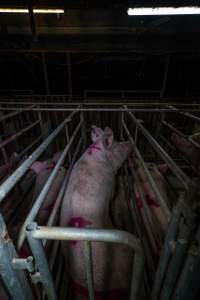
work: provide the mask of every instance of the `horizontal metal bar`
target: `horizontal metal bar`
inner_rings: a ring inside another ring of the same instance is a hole
[[[169,168],[174,174],[182,183],[187,190],[190,182],[190,180],[188,177],[182,170],[173,160],[168,154],[151,135],[145,128],[136,118],[131,112],[128,112],[128,114],[134,122],[138,127],[142,133],[149,142],[151,145],[155,150],[167,164]]]
[[[99,242],[117,243],[121,243],[129,246],[136,252],[140,252],[143,256],[143,251],[140,240],[133,235],[127,232],[119,230],[103,229],[89,229],[61,227],[52,227],[38,226],[35,229],[35,226],[36,223],[31,223],[31,225],[28,225],[28,231],[34,229],[32,232],[32,237],[36,239],[59,240],[72,240],[87,241],[87,240]]]
[[[84,98],[84,101],[80,102],[75,101],[73,102],[54,102],[28,101],[25,102],[21,101],[15,101],[17,102],[9,101],[0,101],[0,105],[6,105],[5,109],[9,105],[34,105],[61,106],[74,106],[79,105],[96,106],[100,105],[101,106],[111,106],[115,105],[120,106],[126,104],[130,106],[134,105],[135,106],[166,106],[166,108],[170,108],[170,106],[171,105],[177,105],[185,107],[190,106],[188,107],[193,107],[197,106],[199,108],[200,104],[196,103],[180,103],[176,101],[174,102],[170,102],[174,99],[170,99],[165,99],[161,100],[158,102],[150,102],[153,100],[149,99],[148,98],[148,102],[141,102],[145,100],[125,99],[129,102],[119,102],[121,101],[113,102],[115,101],[106,102],[100,101],[102,102],[93,102],[89,101],[87,102]],[[178,110],[179,109],[172,106],[171,107],[171,109],[176,110],[176,109]],[[55,98],[53,95],[51,99]],[[188,99],[189,102],[192,100]],[[4,108],[1,107],[2,111]]]
[[[175,111],[171,109],[163,108],[131,108],[127,109],[119,108],[78,108],[74,107],[76,108],[34,108],[30,110],[33,111],[47,111],[52,112],[50,111],[57,112],[70,112],[85,111],[85,112],[89,111],[96,112],[94,111],[107,112],[152,112],[157,113],[164,112],[169,113],[167,112],[174,113],[175,113]],[[186,111],[200,112],[200,109],[189,109]],[[1,110],[18,110],[18,108],[4,108]]]
[[[34,219],[37,215],[42,204],[45,199],[52,184],[58,172],[60,167],[63,163],[68,152],[75,138],[77,133],[81,127],[82,123],[82,121],[80,121],[75,130],[69,142],[65,148],[61,156],[49,177],[41,192],[35,202],[31,210],[27,216],[20,230],[20,232],[18,240],[18,249],[20,249],[24,241],[25,237],[25,230],[27,225],[34,220]]]
[[[135,144],[133,139],[124,121],[122,121],[123,126],[131,143],[135,146],[134,149],[134,150],[142,168],[146,177],[148,180],[156,196],[158,201],[160,204],[164,214],[167,220],[169,221],[171,214],[171,213],[167,205],[165,200],[162,196],[155,182],[142,157],[142,156],[139,151]]]
[[[38,120],[28,126],[24,128],[17,133],[11,136],[1,143],[0,144],[0,148],[2,148],[6,146],[12,142],[25,133],[30,130],[34,127],[38,125],[40,122],[40,120]]]
[[[29,111],[35,106],[33,105],[29,106],[31,107],[25,108],[20,109],[22,110],[12,112],[8,114],[3,116],[0,118],[0,122],[5,121],[7,119],[22,113],[28,111]],[[1,111],[1,106],[0,109]]]
[[[34,162],[45,150],[48,146],[55,138],[64,127],[71,119],[76,112],[72,112],[53,132],[28,158],[21,164],[19,168],[17,168],[13,174],[0,186],[0,202],[4,199],[9,192],[22,177],[27,171]]]

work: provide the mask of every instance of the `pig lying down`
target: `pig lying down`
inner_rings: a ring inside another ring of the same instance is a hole
[[[133,148],[129,142],[114,142],[113,131],[109,128],[101,129],[94,126],[92,130],[92,138],[93,144],[87,149],[76,163],[72,171],[62,205],[61,210],[61,216],[60,225],[66,227],[70,227],[104,229],[112,229],[113,227],[109,213],[109,205],[113,192],[116,172],[121,166]],[[97,242],[92,242],[93,269],[94,277],[95,299],[128,299],[128,291],[132,266],[132,252],[127,246],[108,244]],[[84,261],[83,242],[73,241],[75,242],[63,242],[63,251],[66,261],[70,266],[71,286],[73,293],[73,299],[88,299],[87,282]]]

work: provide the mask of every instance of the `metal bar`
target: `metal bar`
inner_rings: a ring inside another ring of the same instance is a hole
[[[11,297],[16,300],[26,300],[28,299],[33,300],[33,295],[31,289],[25,276],[24,271],[14,269],[12,263],[13,258],[17,259],[19,257],[18,256],[15,249],[11,239],[8,236],[8,235],[4,221],[2,216],[0,213],[0,275],[5,285],[8,290]]]
[[[74,163],[74,161],[78,152],[80,148],[81,142],[82,144],[82,139],[80,139],[80,140],[77,147],[75,152],[74,153],[72,161],[71,168],[68,170],[67,175],[62,185],[57,198],[55,202],[55,203],[48,221],[47,226],[52,226],[54,222],[57,212],[59,208],[65,192],[70,175],[72,167]],[[45,242],[44,243],[45,245]]]
[[[70,102],[53,102],[29,101],[24,102],[22,101],[15,102],[11,101],[0,101],[0,105],[5,104],[6,106],[11,105],[39,105],[60,106],[67,106],[86,105],[90,106],[94,105],[96,106],[100,105],[111,106],[116,106],[114,105],[120,106],[126,104],[123,102],[118,101],[116,102],[102,102],[104,101],[98,102]],[[197,106],[199,108],[200,105],[197,103],[180,103],[176,101],[172,103],[170,101],[174,100],[170,98],[169,99],[162,99],[166,101],[168,102],[161,102],[162,98],[160,102],[151,102],[150,103],[151,99],[149,99],[149,102],[143,102],[141,100],[133,99],[127,99],[128,102],[127,105],[132,106],[132,105],[137,106],[166,106],[169,108],[171,107],[172,110],[179,110],[171,105],[177,105],[185,107],[186,106],[193,107]],[[50,97],[47,95],[44,96],[48,99]],[[191,99],[188,99],[189,102],[191,102]],[[54,98],[56,95],[51,96]],[[36,98],[37,96],[38,95],[33,96]],[[39,96],[43,96],[45,95],[41,95]],[[28,96],[27,95],[26,100]],[[67,95],[66,98],[67,100]],[[134,101],[139,101],[137,102]]]
[[[51,300],[56,300],[57,298],[55,289],[52,276],[50,272],[48,264],[44,250],[42,243],[42,241],[37,239],[33,238],[32,233],[36,228],[35,229],[36,224],[32,223],[28,227],[26,231],[27,238],[36,263],[37,267],[39,271],[41,280],[43,285],[48,299]]]
[[[71,69],[71,65],[70,54],[71,53],[67,52],[67,67],[68,79],[68,83],[69,97],[70,102],[72,99],[72,84]]]
[[[80,121],[75,130],[69,142],[66,146],[61,156],[53,170],[48,179],[41,192],[35,202],[31,210],[27,216],[20,230],[20,232],[18,240],[18,249],[20,249],[24,241],[25,237],[25,230],[27,225],[34,220],[34,219],[37,215],[40,208],[47,195],[50,188],[58,172],[60,167],[63,163],[68,152],[74,140],[77,133],[81,127],[82,121]]]
[[[45,55],[44,53],[41,54],[42,58],[42,63],[44,74],[45,83],[46,91],[47,95],[51,94],[50,93],[49,81],[48,77],[48,73],[46,64]]]
[[[36,30],[36,26],[35,17],[33,12],[33,8],[32,5],[29,5],[28,8],[30,23],[31,31],[33,39],[36,39],[37,34]]]
[[[180,226],[180,231],[178,235],[178,239],[176,243],[175,251],[169,263],[167,271],[162,288],[160,296],[160,299],[165,300],[170,300],[174,291],[174,289],[178,279],[178,275],[184,263],[186,254],[188,249],[189,243],[191,236],[191,226],[193,226],[193,224],[195,216],[191,214],[191,217],[189,217],[191,223],[190,224],[186,224],[187,221],[183,220],[183,221]]]
[[[171,109],[172,109],[176,112],[180,114],[190,118],[198,122],[200,122],[200,118],[189,113],[185,112],[181,110],[181,111],[177,108],[176,108],[171,105],[167,106]],[[200,110],[194,110],[194,112],[198,112]],[[198,106],[199,108],[199,104],[197,104]]]
[[[34,228],[31,233],[32,238],[37,239],[60,240],[66,240],[93,241],[113,243],[121,243],[126,245],[132,248],[136,252],[134,261],[133,270],[134,278],[132,279],[131,294],[131,300],[137,299],[138,292],[144,269],[144,256],[143,251],[140,240],[133,235],[127,232],[118,230],[100,229],[84,229],[61,227],[49,227],[39,226],[35,223],[33,223],[30,228]]]
[[[115,108],[79,108],[81,109],[75,108],[43,108],[39,107],[41,108],[34,108],[30,110],[33,111],[43,111],[64,112],[77,111],[81,111],[88,112],[86,111],[97,112],[95,111],[104,112],[152,112],[156,113],[165,112],[174,113],[175,111],[171,109],[163,108],[159,109],[157,108],[153,109],[149,108],[136,108],[132,109],[132,108],[127,109]],[[2,108],[2,110],[7,111],[14,110],[18,110],[22,108],[10,107],[5,107],[7,108]],[[189,109],[186,111],[200,112],[200,109],[196,110],[197,109]]]
[[[26,111],[31,111],[31,109],[35,106],[33,105],[32,105],[28,108],[23,108],[25,109],[21,108],[19,111],[15,111],[3,116],[0,118],[0,122],[5,121],[7,119],[17,115]]]
[[[33,128],[34,127],[38,125],[40,121],[38,119],[37,121],[26,127],[19,131],[19,132],[8,138],[4,141],[1,143],[0,144],[0,148],[7,146],[9,144],[22,135]]]
[[[22,177],[37,158],[44,152],[47,147],[54,139],[64,127],[71,119],[76,112],[73,112],[62,122],[46,140],[25,160],[23,164],[22,163],[18,169],[0,186],[0,202],[5,198],[8,193]]]
[[[161,253],[159,263],[157,270],[153,287],[152,298],[152,300],[157,300],[159,296],[160,291],[164,278],[167,268],[168,263],[171,255],[170,243],[176,239],[176,234],[177,236],[179,222],[182,210],[183,200],[184,200],[182,195],[177,206],[174,207],[168,229],[163,247]]]
[[[167,153],[159,144],[151,135],[145,128],[135,117],[131,112],[128,112],[128,114],[141,131],[146,138],[155,150],[162,158],[166,163],[171,170],[183,184],[184,185],[187,190],[189,185],[190,181],[188,177],[179,167]]]
[[[198,148],[200,148],[200,144],[194,141],[191,137],[184,134],[180,131],[177,129],[172,125],[165,121],[162,122],[162,123],[171,130],[187,140],[188,141],[193,145]]]
[[[171,213],[167,205],[165,200],[162,196],[155,182],[142,157],[137,147],[135,146],[134,149],[137,157],[143,170],[145,175],[149,182],[160,204],[164,214],[167,220],[169,221],[171,214]],[[123,125],[125,130],[127,134],[129,139],[134,146],[135,144],[133,139],[132,137],[124,121],[123,120]]]
[[[41,135],[36,139],[22,151],[19,155],[21,157],[23,157],[25,154],[26,153],[35,145],[42,139],[42,135]]]
[[[169,66],[170,62],[170,58],[171,58],[169,54],[166,59],[166,63],[165,67],[164,76],[163,80],[162,87],[160,94],[160,97],[163,98],[165,94],[167,81]]]
[[[135,252],[139,252],[143,256],[143,251],[141,245],[141,243],[139,239],[133,235],[127,232],[119,230],[105,229],[83,229],[63,227],[55,227],[37,226],[32,233],[32,237],[36,239],[59,240],[72,240],[85,241],[87,240],[99,242],[120,243],[130,246]]]
[[[92,253],[91,242],[89,241],[85,241],[84,244],[84,252],[85,262],[86,274],[88,286],[89,296],[89,300],[93,300],[95,299],[94,282],[93,268],[92,263]]]

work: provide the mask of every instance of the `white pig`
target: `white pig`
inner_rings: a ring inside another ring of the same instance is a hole
[[[109,214],[109,203],[112,196],[115,178],[116,173],[133,148],[129,142],[115,142],[112,130],[106,126],[104,131],[97,127],[93,126],[92,135],[93,144],[88,148],[76,163],[72,171],[62,205],[61,210],[61,218],[60,225],[66,227],[76,227],[83,228],[83,227],[100,229],[113,227]],[[126,246],[101,243],[96,242],[92,244],[93,267],[94,277],[95,299],[127,299],[127,291],[128,291],[132,262],[132,252]],[[70,261],[70,274],[72,282],[71,286],[74,293],[73,299],[88,299],[88,294],[86,276],[84,265],[83,243],[75,241],[73,242],[63,242],[63,251],[66,261]]]

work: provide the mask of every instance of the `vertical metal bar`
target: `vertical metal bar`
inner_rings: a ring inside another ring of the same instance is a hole
[[[139,290],[141,285],[143,273],[144,265],[144,256],[139,253],[135,253],[134,257],[133,268],[133,272],[131,282],[131,287],[130,298],[128,299],[133,300],[140,299],[139,294]]]
[[[154,283],[152,295],[152,300],[157,300],[159,296],[160,291],[164,278],[167,268],[168,263],[171,255],[170,242],[175,241],[178,230],[178,226],[182,210],[183,198],[182,196],[180,200],[179,199],[179,204],[175,207],[174,207],[169,225],[168,230],[163,247],[161,253],[158,267]]]
[[[33,300],[33,295],[31,289],[25,276],[24,271],[20,270],[17,270],[13,268],[12,263],[13,258],[18,258],[16,251],[12,242],[8,235],[4,221],[2,216],[0,213],[0,275],[5,285],[8,290],[11,297],[16,300],[24,300],[28,299]]]
[[[170,58],[171,58],[169,54],[166,59],[166,63],[165,67],[164,76],[163,80],[162,87],[160,94],[160,97],[163,98],[165,94],[167,81],[169,66],[170,62]]]
[[[67,52],[67,64],[68,80],[68,84],[69,98],[70,102],[72,99],[72,84],[71,69],[71,65],[70,54],[71,53]]]
[[[66,128],[66,134],[67,144],[68,144],[70,139],[69,136],[69,126],[67,123]],[[68,152],[69,165],[71,166],[71,151]]]
[[[36,24],[34,15],[33,10],[33,9],[32,5],[29,5],[28,9],[29,13],[30,23],[31,31],[33,39],[36,39],[37,34],[36,29]]]
[[[47,95],[51,94],[50,93],[49,81],[48,77],[48,73],[46,64],[45,55],[44,53],[40,54],[42,55],[42,62],[44,74],[45,83],[46,91]]]
[[[94,300],[95,299],[94,286],[93,266],[92,265],[92,255],[91,242],[89,241],[85,241],[84,244],[84,250],[85,264],[87,280],[88,285],[89,297],[90,300]]]
[[[26,232],[27,238],[37,266],[39,271],[41,280],[43,285],[48,299],[51,300],[56,300],[57,298],[55,289],[52,276],[51,275],[48,264],[45,254],[44,249],[42,244],[42,240],[38,240],[32,237],[32,233],[37,230],[37,225],[36,223],[32,223],[27,226]]]
[[[82,132],[83,146],[83,152],[85,150],[86,146],[86,127],[85,116],[84,112],[81,112],[82,127]]]

